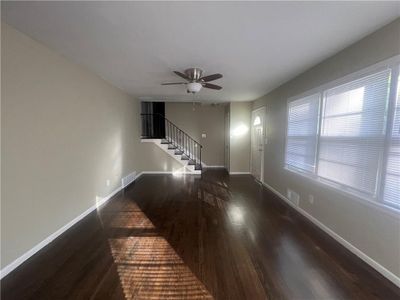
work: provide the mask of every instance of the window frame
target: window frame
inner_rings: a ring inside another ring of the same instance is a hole
[[[351,73],[340,78],[329,82],[287,99],[286,108],[286,118],[284,160],[283,169],[292,173],[305,177],[313,182],[333,190],[350,198],[388,210],[393,211],[397,214],[400,213],[400,205],[393,203],[385,202],[383,198],[384,185],[388,158],[387,154],[389,150],[393,126],[397,93],[398,85],[398,77],[400,73],[400,55],[398,55],[358,71]],[[385,123],[384,128],[384,149],[378,165],[377,175],[376,190],[374,195],[365,194],[352,187],[318,176],[318,162],[320,147],[321,131],[323,110],[325,105],[326,94],[327,90],[331,89],[379,72],[387,69],[391,70],[388,100],[386,107]],[[289,104],[294,101],[319,94],[319,113],[317,119],[317,134],[315,154],[315,169],[314,173],[299,169],[286,163],[286,155],[288,140],[289,112]]]

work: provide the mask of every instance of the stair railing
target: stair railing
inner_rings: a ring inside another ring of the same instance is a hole
[[[195,165],[195,169],[202,169],[202,159],[201,157],[202,145],[173,123],[162,115],[157,113],[153,114],[141,114],[142,122],[142,139],[163,139],[181,153],[186,156],[190,163]]]

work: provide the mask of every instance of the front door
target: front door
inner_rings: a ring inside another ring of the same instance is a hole
[[[251,149],[251,171],[253,176],[259,181],[263,181],[263,173],[264,153],[265,117],[266,112],[265,107],[256,110],[252,112],[252,120]]]

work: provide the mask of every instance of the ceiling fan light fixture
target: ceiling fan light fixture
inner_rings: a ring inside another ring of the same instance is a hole
[[[197,82],[191,82],[187,84],[187,90],[191,93],[196,93],[200,91],[202,87],[202,84],[201,84]]]

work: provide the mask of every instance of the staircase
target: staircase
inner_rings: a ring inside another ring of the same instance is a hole
[[[142,137],[141,135],[142,142],[153,142],[181,164],[185,173],[197,174],[201,174],[202,169],[201,152],[203,146],[161,114],[141,114],[142,122]]]

